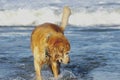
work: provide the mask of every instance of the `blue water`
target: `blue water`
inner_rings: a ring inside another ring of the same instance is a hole
[[[120,31],[119,27],[105,27],[101,26],[89,27],[82,27],[68,26],[65,32],[66,37],[69,39],[71,46],[71,50],[70,54],[71,58],[71,63],[67,65],[62,65],[61,68],[62,73],[59,75],[63,76],[59,78],[62,80],[64,79],[67,80],[73,79],[78,80],[119,80],[120,78],[120,53],[120,38],[119,33],[120,35]],[[5,26],[1,26],[0,29],[0,76],[0,80],[34,80],[35,74],[33,64],[33,59],[32,54],[30,48],[30,36],[32,31],[34,27],[30,26]],[[44,66],[42,74],[45,78],[47,75],[47,79],[43,78],[46,80],[52,77],[53,79],[53,76],[51,72],[48,67]]]
[[[61,68],[61,72],[62,72],[59,76],[59,80],[120,80],[120,35],[119,37],[120,31],[120,0],[65,0],[12,0],[0,0],[0,80],[34,80],[35,76],[35,73],[33,63],[33,59],[32,54],[30,48],[30,37],[31,33],[34,28],[34,26],[42,23],[47,22],[60,23],[60,17],[62,12],[62,8],[66,5],[70,7],[72,11],[72,15],[71,15],[69,20],[69,24],[65,31],[65,36],[69,39],[71,46],[71,50],[70,55],[71,59],[71,63],[67,65],[62,65]],[[54,80],[51,72],[47,66],[44,66],[42,71],[42,75],[44,80]]]

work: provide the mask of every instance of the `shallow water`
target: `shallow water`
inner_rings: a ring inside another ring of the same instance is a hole
[[[106,27],[101,26],[91,27],[80,27],[68,26],[65,32],[66,37],[68,38],[71,44],[71,50],[70,55],[71,59],[71,63],[67,65],[62,65],[61,68],[61,72],[62,72],[59,77],[60,80],[119,80],[120,78],[120,35],[119,37],[120,32],[120,28],[118,27]],[[33,64],[33,59],[32,54],[30,48],[30,35],[34,27],[30,26],[13,26],[1,26],[0,29],[0,80],[34,80],[35,76],[35,74]],[[53,80],[53,76],[48,67],[46,66],[45,66],[42,71],[43,78],[46,80],[49,79],[49,80]]]

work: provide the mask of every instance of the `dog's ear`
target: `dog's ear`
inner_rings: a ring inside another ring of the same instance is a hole
[[[48,47],[48,43],[49,39],[51,36],[51,34],[48,34],[45,39],[45,43],[46,43],[45,47]]]
[[[45,51],[47,55],[49,52],[48,45],[48,41],[51,35],[52,34],[48,34],[46,37],[45,41],[46,45],[45,46]]]
[[[46,37],[46,41],[47,43],[49,39],[51,35],[51,34],[48,34]]]

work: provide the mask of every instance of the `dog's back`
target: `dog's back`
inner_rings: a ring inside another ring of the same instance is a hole
[[[63,35],[63,31],[62,28],[57,25],[50,23],[45,23],[43,24],[42,24],[38,26],[33,30],[31,38],[31,45],[32,53],[35,46],[42,46],[43,44],[43,47],[46,42],[46,38],[50,35],[61,34]]]
[[[40,33],[44,32],[44,34],[47,33],[51,33],[52,35],[52,32],[56,33],[60,32],[58,33],[63,33],[63,29],[62,31],[61,27],[58,26],[58,25],[50,23],[46,23],[42,24],[36,27],[35,30],[34,29],[32,34],[37,33],[35,32]]]

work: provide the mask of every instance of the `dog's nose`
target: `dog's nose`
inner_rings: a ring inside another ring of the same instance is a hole
[[[70,63],[70,60],[67,62]]]
[[[70,63],[70,56],[68,59],[68,63]]]

